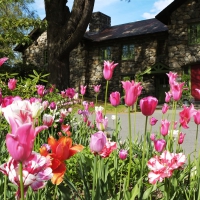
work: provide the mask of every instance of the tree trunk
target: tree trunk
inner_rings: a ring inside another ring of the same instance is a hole
[[[45,0],[46,19],[48,23],[47,32],[48,56],[49,54],[48,63],[48,70],[50,74],[49,79],[49,83],[55,84],[58,89],[61,90],[65,89],[70,86],[70,78],[69,57],[70,51],[78,45],[84,34],[91,17],[94,5],[94,0],[74,0],[73,8],[72,8],[71,14],[68,7],[66,6],[67,0]]]

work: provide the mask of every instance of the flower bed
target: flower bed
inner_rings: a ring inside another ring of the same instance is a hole
[[[136,134],[132,135],[132,131],[136,125],[130,118],[131,109],[134,108],[134,116],[138,117],[135,108],[142,89],[142,83],[135,81],[123,81],[122,85],[125,92],[124,102],[128,108],[128,136],[126,141],[122,142],[119,137],[121,126],[118,114],[118,107],[121,101],[120,93],[116,91],[108,95],[108,88],[116,63],[105,61],[103,74],[107,82],[106,87],[104,107],[98,105],[98,96],[101,86],[94,86],[96,102],[85,101],[84,96],[88,86],[81,86],[80,94],[72,88],[67,88],[63,91],[58,91],[55,86],[46,86],[37,83],[47,76],[36,72],[25,80],[12,78],[1,79],[1,90],[0,97],[1,109],[0,144],[1,152],[0,199],[54,199],[93,199],[111,199],[125,199],[129,200],[140,199],[163,199],[168,200],[199,199],[200,158],[197,151],[198,129],[200,122],[200,111],[195,109],[192,103],[189,107],[183,106],[179,114],[179,121],[174,121],[177,112],[176,107],[181,97],[184,84],[176,81],[177,74],[172,72],[168,73],[170,87],[170,91],[166,94],[165,103],[162,108],[162,119],[152,117],[159,101],[154,97],[150,96],[143,98],[138,102],[142,113],[144,117],[145,131],[141,138]],[[181,145],[184,141],[184,129],[188,129],[191,117],[197,125],[196,136],[193,155],[184,155]],[[108,117],[106,117],[108,96],[109,100],[115,111],[115,128],[111,135],[107,134]],[[153,127],[156,123],[160,123],[159,131],[155,135],[146,126]],[[0,61],[0,66],[8,59],[3,57]],[[177,140],[173,140],[175,131],[177,135]],[[172,114],[168,114],[168,110],[172,110]]]

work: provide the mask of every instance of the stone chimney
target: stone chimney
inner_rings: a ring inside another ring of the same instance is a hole
[[[90,20],[89,27],[89,32],[99,32],[106,28],[111,26],[111,17],[108,16],[100,12],[94,12],[92,15],[91,22]]]

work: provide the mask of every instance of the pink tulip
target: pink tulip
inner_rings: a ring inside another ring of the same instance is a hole
[[[184,141],[185,135],[187,134],[183,134],[182,131],[179,135],[178,142],[178,144],[182,144]]]
[[[194,113],[193,117],[194,119],[195,124],[199,125],[200,123],[200,110],[196,110]]]
[[[155,141],[156,137],[156,136],[153,132],[150,136],[150,140],[153,141]]]
[[[191,104],[190,107],[183,106],[183,110],[179,113],[179,121],[181,126],[186,129],[190,127],[188,127],[188,123],[189,123],[192,116],[195,115],[196,111],[194,108],[193,104]]]
[[[21,97],[17,96],[13,97],[14,96],[8,96],[3,98],[2,99],[1,106],[2,108],[6,107],[11,104],[14,102],[12,101],[22,100]]]
[[[166,145],[166,141],[163,139],[156,139],[158,140],[154,140],[154,147],[157,152],[161,152],[165,149]]]
[[[140,84],[141,83],[135,83],[132,79],[131,83],[130,81],[122,81],[122,84],[125,91],[125,104],[128,106],[130,106],[134,105],[134,104],[136,101],[138,97],[141,93],[142,87]]]
[[[5,62],[9,59],[6,57],[2,58],[0,58],[0,66],[2,66],[4,62]]]
[[[81,87],[80,85],[81,89],[80,93],[83,95],[85,95],[87,86],[85,86],[81,85]]]
[[[55,110],[56,108],[56,103],[55,102],[51,102],[49,106],[51,110]]]
[[[179,101],[182,95],[183,85],[184,87],[184,81],[183,83],[173,82],[175,83],[171,84],[171,89],[172,97],[175,101]]]
[[[162,113],[164,114],[168,111],[169,107],[168,104],[165,103],[162,108]]]
[[[165,102],[168,102],[166,103],[170,102],[172,94],[170,93],[172,92],[165,92],[165,96],[166,94],[165,98]]]
[[[112,106],[118,106],[120,103],[120,93],[118,92],[112,92],[110,95],[110,101]]]
[[[169,75],[167,72],[167,75],[169,79],[169,83],[170,85],[174,83],[175,82],[177,77],[178,77],[177,73],[171,72],[170,70]]]
[[[150,121],[150,125],[153,126],[157,123],[158,120],[156,118],[152,117],[151,117],[149,121]]]
[[[48,128],[47,126],[43,126],[37,127],[34,129],[32,123],[27,123],[20,126],[19,127],[17,123],[13,118],[9,118],[10,123],[12,132],[11,133],[6,135],[6,144],[8,151],[12,158],[16,160],[17,161],[22,162],[26,160],[30,155],[33,149],[34,141],[38,133],[43,130]]]
[[[168,134],[170,123],[169,121],[165,119],[166,120],[161,120],[161,124],[160,131],[163,136],[166,136]]]
[[[75,95],[75,89],[73,88],[69,88],[65,90],[65,93],[68,98],[73,98]]]
[[[98,153],[102,151],[106,143],[106,136],[102,131],[98,131],[100,132],[97,132],[91,135],[90,142],[90,149],[92,152],[96,152]]]
[[[16,87],[17,80],[13,78],[14,79],[9,79],[8,86],[8,87],[10,90],[14,90]]]
[[[54,119],[52,115],[48,114],[44,114],[43,117],[43,124],[49,127],[51,127],[53,123]]]
[[[110,63],[109,61],[104,61],[104,65],[103,74],[104,78],[109,81],[112,77],[113,75],[114,68],[119,64],[117,63],[114,64],[114,61]]]
[[[99,151],[99,155],[104,158],[109,157],[109,156],[113,151],[117,149],[117,145],[116,142],[114,142],[106,141],[106,143],[104,147],[100,153]]]
[[[151,96],[147,96],[149,97],[146,97],[140,100],[140,106],[142,114],[146,116],[151,116],[154,112],[158,103],[158,102],[157,98]]]
[[[92,86],[94,87],[94,91],[97,93],[101,92],[100,91],[100,89],[101,85],[95,85],[97,86]]]
[[[127,150],[121,149],[119,152],[119,157],[121,160],[125,160],[127,158],[128,154]]]
[[[50,180],[53,176],[51,165],[50,157],[44,157],[40,155],[41,154],[35,152],[31,152],[30,156],[23,162],[23,170],[22,172],[23,176],[23,180],[24,190],[25,196],[29,186],[31,187],[33,191],[36,191],[42,188],[44,188],[48,180]],[[19,162],[14,159],[11,156],[8,161],[0,166],[0,170],[3,174],[7,175],[9,179],[14,185],[18,186],[18,189],[16,194],[17,198],[17,199],[21,199],[20,192],[20,185]]]
[[[45,96],[44,95],[44,92],[45,86],[41,85],[36,85],[38,95],[41,97]]]

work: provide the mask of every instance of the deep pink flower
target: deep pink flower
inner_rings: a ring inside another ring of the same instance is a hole
[[[164,103],[164,104],[162,108],[162,113],[164,114],[168,111],[169,107],[168,104]]]
[[[179,101],[182,95],[183,88],[184,84],[184,81],[183,83],[173,82],[175,83],[171,84],[171,91],[172,97],[175,101]]]
[[[196,109],[195,111],[193,104],[191,104],[190,107],[187,107],[183,105],[183,109],[179,114],[179,121],[181,126],[186,129],[190,127],[188,127],[188,122],[189,124],[191,117],[196,113]]]
[[[51,102],[49,106],[51,110],[55,110],[56,108],[56,103],[55,102]]]
[[[0,58],[0,66],[2,66],[4,62],[5,62],[9,59],[6,57],[2,58]]]
[[[170,102],[171,96],[172,96],[171,92],[165,92],[165,96],[166,94],[165,98],[165,102],[168,102],[166,103]]]
[[[8,86],[8,87],[10,90],[14,90],[16,87],[17,80],[13,78],[14,79],[9,79]]]
[[[80,93],[83,95],[85,95],[87,86],[80,85],[82,86],[80,86],[81,88]]]
[[[2,108],[6,107],[11,104],[14,102],[12,101],[18,100],[22,100],[21,97],[17,96],[13,97],[14,96],[8,96],[3,98],[2,97],[2,101],[1,104]]]
[[[154,140],[154,147],[157,152],[161,152],[165,149],[166,145],[166,141],[163,139],[156,139],[158,140]]]
[[[119,64],[117,63],[114,64],[114,60],[113,62],[105,61],[104,60],[104,65],[103,74],[104,78],[109,81],[112,77],[113,75],[114,68]]]
[[[168,134],[170,123],[166,118],[165,120],[161,120],[161,124],[160,131],[163,136],[166,136]]]
[[[106,143],[104,147],[100,153],[99,151],[99,155],[104,158],[109,157],[109,156],[113,151],[117,149],[117,145],[116,142],[114,142],[106,141]]]
[[[50,157],[45,157],[35,152],[31,152],[31,154],[23,163],[23,172],[22,170],[23,178],[24,191],[26,195],[29,186],[31,187],[33,191],[37,191],[39,189],[44,188],[48,180],[49,180],[53,177],[53,173],[52,173]],[[14,159],[11,156],[8,161],[0,166],[0,170],[3,174],[7,175],[10,181],[17,186],[18,186],[18,190],[16,194],[18,200],[20,199],[20,181],[19,176],[20,178],[19,169],[19,162]]]
[[[100,89],[101,85],[94,85],[96,86],[92,86],[94,87],[94,91],[97,93],[101,92],[100,91]]]
[[[147,116],[151,116],[154,112],[157,106],[158,102],[157,98],[151,96],[147,96],[149,97],[146,97],[140,100],[140,108],[143,115]]]
[[[107,139],[105,134],[101,131],[100,131],[98,132],[97,132],[91,135],[90,142],[90,149],[92,152],[96,152],[98,153],[102,151],[106,143]]]
[[[45,86],[41,85],[36,85],[38,95],[41,97],[45,96],[44,95]]]
[[[147,165],[150,170],[151,170],[148,175],[149,181],[151,184],[155,184],[158,182],[156,181],[162,182],[164,179],[172,176],[174,170],[179,168],[182,167],[186,160],[186,156],[182,153],[171,153],[167,151],[165,151],[159,156],[155,156],[148,161]]]
[[[153,132],[150,136],[150,140],[153,141],[156,139],[156,136]]]
[[[185,135],[187,134],[183,134],[182,131],[179,135],[178,142],[178,144],[182,144],[184,141]]]
[[[131,83],[130,81],[122,81],[122,84],[125,91],[125,103],[127,106],[131,106],[134,105],[134,104],[136,101],[138,97],[141,93],[142,89],[142,86],[140,84],[142,83],[135,83],[132,79]]]
[[[125,160],[127,158],[128,154],[127,150],[121,149],[119,152],[119,157],[121,160]]]
[[[194,119],[194,121],[198,126],[200,123],[200,110],[195,110],[193,115]]]
[[[69,88],[65,90],[65,93],[68,98],[73,98],[75,96],[75,92],[76,93],[74,88]]]
[[[116,91],[117,92],[112,92],[110,95],[110,101],[112,106],[118,106],[120,103],[120,93]]]
[[[7,134],[6,137],[6,145],[9,153],[12,157],[14,159],[17,161],[23,162],[24,161],[29,157],[33,149],[34,141],[38,133],[43,130],[49,128],[46,126],[41,126],[34,128],[32,123],[26,123],[19,126],[17,122],[12,118],[9,118],[9,120],[11,127],[11,133]]]
[[[156,118],[152,117],[151,117],[149,121],[151,126],[155,125],[156,124],[158,120]]]

